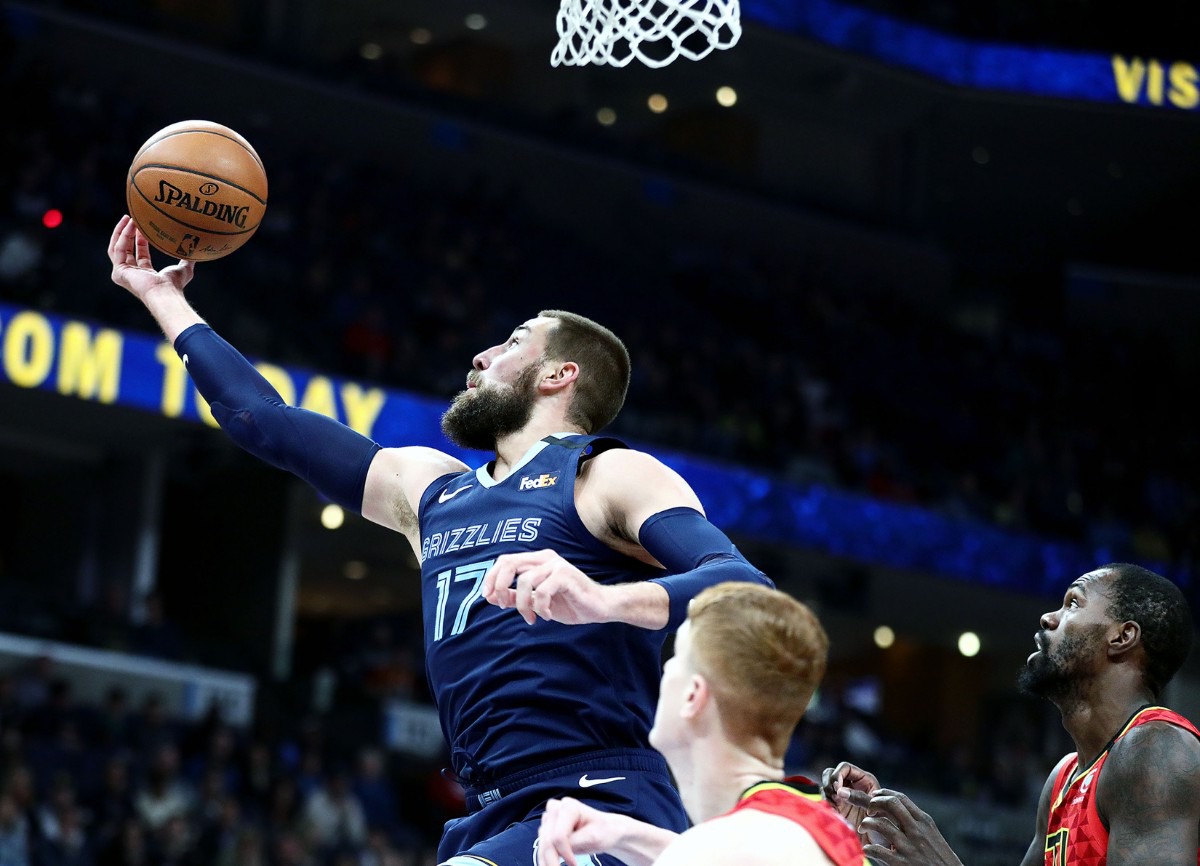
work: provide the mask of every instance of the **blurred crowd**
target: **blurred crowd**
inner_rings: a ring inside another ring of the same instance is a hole
[[[159,694],[150,691],[137,703],[122,685],[111,685],[99,704],[75,699],[71,681],[44,656],[0,674],[0,863],[4,866],[384,866],[416,866],[427,861],[443,815],[433,813],[440,791],[449,815],[462,805],[436,775],[424,792],[421,767],[402,767],[378,742],[331,740],[320,719],[307,717],[280,731],[261,725],[247,731],[225,723],[215,707],[200,719],[184,720],[170,712]]]

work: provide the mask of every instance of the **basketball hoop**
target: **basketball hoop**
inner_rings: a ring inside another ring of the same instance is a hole
[[[727,49],[736,44],[741,36],[739,0],[562,0],[556,21],[560,40],[551,55],[551,66],[593,64],[623,67],[635,59],[653,68],[665,66],[681,56],[694,60],[702,59],[716,49]]]

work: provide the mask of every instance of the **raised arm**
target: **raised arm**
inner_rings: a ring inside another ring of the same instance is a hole
[[[1115,744],[1103,768],[1097,792],[1097,809],[1109,827],[1108,866],[1129,866],[1151,862],[1159,866],[1195,866],[1200,837],[1200,740],[1185,729],[1163,722],[1153,722],[1133,728]]]
[[[382,451],[377,443],[329,417],[285,404],[279,394],[235,348],[218,336],[187,301],[184,291],[194,274],[194,264],[186,261],[155,271],[148,242],[127,215],[116,224],[108,249],[113,279],[143,303],[183,361],[195,385],[210,406],[214,418],[234,442],[253,455],[304,480],[329,499],[376,522],[405,533],[417,551],[415,508],[421,492],[438,476],[467,468],[460,461],[428,448],[401,448]]]

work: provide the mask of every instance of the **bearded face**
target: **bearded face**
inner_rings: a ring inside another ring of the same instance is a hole
[[[483,451],[494,451],[500,439],[523,428],[531,419],[537,396],[536,385],[540,369],[540,360],[527,366],[510,386],[482,384],[459,393],[441,418],[442,432],[453,442],[461,447]]]
[[[1032,656],[1019,674],[1018,686],[1021,691],[1027,694],[1046,698],[1057,703],[1081,693],[1087,679],[1088,670],[1098,651],[1097,647],[1102,642],[1105,627],[1101,624],[1096,624],[1078,633],[1066,636],[1054,647],[1042,650]],[[1044,632],[1039,641],[1041,647],[1048,647],[1048,640]]]

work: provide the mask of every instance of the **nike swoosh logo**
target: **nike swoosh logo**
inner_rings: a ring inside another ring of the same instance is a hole
[[[444,503],[458,495],[460,493],[470,488],[475,485],[469,484],[450,492],[444,491],[440,494],[438,499],[439,503]]]
[[[616,777],[592,779],[588,778],[587,773],[580,777],[579,784],[580,787],[585,788],[617,781],[623,780],[627,777]]]

